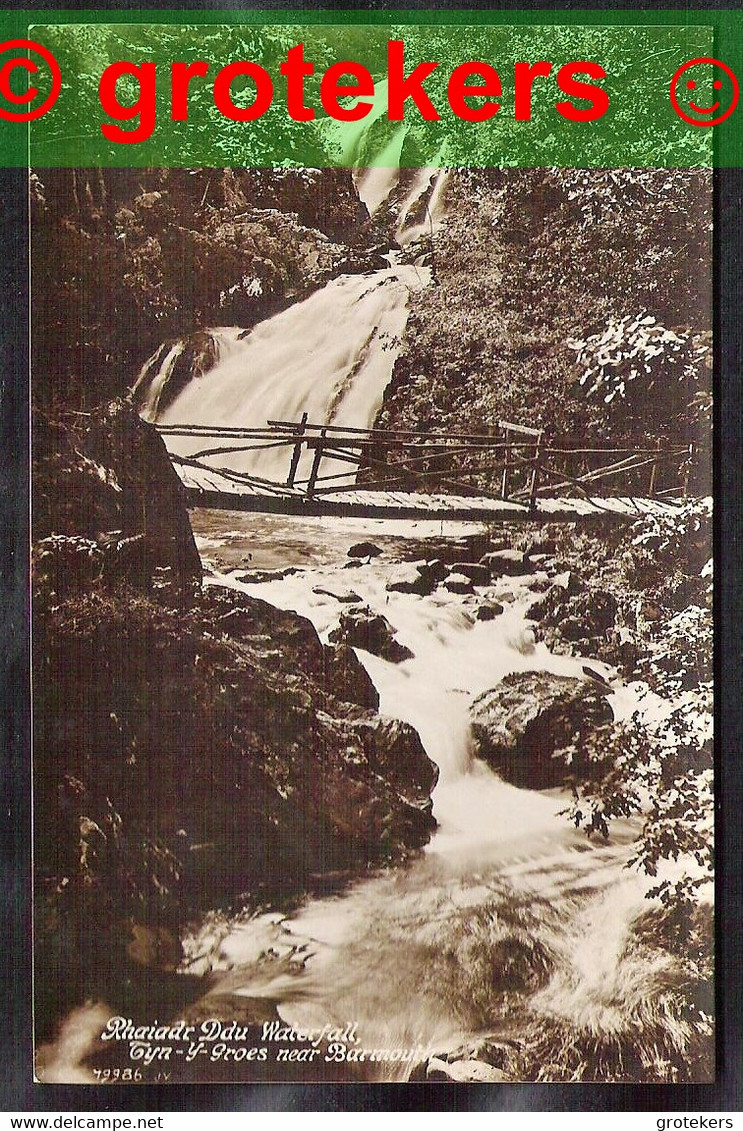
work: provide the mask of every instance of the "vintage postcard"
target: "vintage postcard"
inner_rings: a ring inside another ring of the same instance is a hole
[[[708,129],[733,104],[726,67],[714,69],[708,27],[506,27],[262,25],[212,20],[203,26],[152,25],[96,23],[30,27],[75,92],[78,133],[51,112],[33,126],[29,177],[31,289],[35,1074],[42,1083],[328,1082],[703,1083],[715,1080],[712,690],[712,176]],[[633,100],[650,67],[659,68],[644,118]]]

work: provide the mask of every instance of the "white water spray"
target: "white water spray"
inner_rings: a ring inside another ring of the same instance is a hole
[[[357,652],[380,692],[380,712],[408,721],[417,728],[428,753],[441,768],[433,806],[440,827],[422,857],[392,875],[364,880],[337,896],[311,900],[289,921],[271,924],[274,954],[293,950],[302,962],[287,968],[255,961],[257,934],[264,938],[265,919],[238,923],[223,944],[224,975],[214,992],[270,999],[288,1023],[304,1027],[358,1020],[366,1047],[452,1049],[492,1029],[509,1040],[519,1037],[526,1018],[572,1027],[594,1034],[622,1032],[622,1010],[636,1007],[672,973],[673,959],[633,943],[633,925],[648,908],[646,879],[624,869],[637,828],[636,822],[615,822],[610,845],[591,843],[560,814],[568,799],[558,791],[542,793],[511,787],[471,755],[469,705],[474,697],[513,671],[539,670],[582,678],[582,659],[551,655],[543,645],[535,645],[525,614],[533,578],[503,578],[489,595],[505,604],[505,612],[493,621],[474,621],[471,605],[439,590],[426,598],[386,591],[389,569],[382,560],[342,574],[333,562],[261,585],[241,584],[239,572],[214,579],[309,617],[324,640],[339,619],[339,602],[315,589],[348,583],[370,607],[386,616],[414,657],[397,665],[362,651]],[[404,1079],[405,1066],[378,1068],[375,1075]],[[504,988],[515,978],[522,1003],[514,1008]],[[626,714],[631,698],[626,689],[617,702],[617,714]],[[609,670],[592,660],[595,669],[610,677]],[[270,519],[278,528],[288,520]]]
[[[205,376],[193,379],[157,418],[159,423],[211,425],[215,427],[264,428],[268,420],[297,422],[305,411],[311,423],[370,428],[378,412],[399,350],[407,318],[409,292],[429,282],[428,271],[411,266],[385,268],[366,275],[341,276],[302,302],[259,324],[240,341],[231,330],[227,355]],[[288,472],[289,456],[287,447],[266,447],[259,451],[234,451],[205,458],[204,462],[283,482]],[[217,444],[189,437],[167,437],[170,450],[183,457]],[[164,378],[159,372],[152,380],[147,403],[156,403]],[[325,461],[322,473],[333,474],[335,464]],[[171,364],[176,346],[162,363]],[[347,471],[349,466],[340,464],[336,470]]]

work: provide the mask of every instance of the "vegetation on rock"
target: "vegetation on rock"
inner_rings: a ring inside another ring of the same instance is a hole
[[[710,279],[712,196],[709,174],[699,170],[471,170],[452,170],[447,188],[447,220],[432,242],[435,283],[413,296],[407,335],[377,424],[389,428],[483,433],[502,419],[545,430],[547,435],[577,446],[652,446],[657,442],[697,446],[691,483],[695,491],[709,483],[709,410],[711,302]],[[667,468],[663,486],[680,486],[679,466]]]
[[[320,286],[339,273],[369,269],[376,236],[355,191],[349,170],[204,170],[60,169],[40,171],[32,176],[32,278],[34,321],[32,356],[34,403],[47,410],[89,409],[107,398],[125,395],[148,356],[167,339],[191,335],[210,326],[236,324],[247,327]]]

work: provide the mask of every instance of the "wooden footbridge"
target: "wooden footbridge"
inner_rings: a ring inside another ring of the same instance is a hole
[[[539,430],[504,421],[481,433],[425,432],[310,424],[305,413],[299,421],[269,420],[263,428],[217,427],[206,425],[157,425],[188,493],[190,506],[312,515],[333,514],[350,516],[456,518],[509,521],[539,517],[570,520],[613,516],[633,519],[644,513],[673,508],[687,494],[693,447],[608,448],[557,441]],[[268,452],[274,468],[278,449],[286,449],[286,476],[282,480],[265,478],[251,470],[237,470],[240,466],[260,468]]]

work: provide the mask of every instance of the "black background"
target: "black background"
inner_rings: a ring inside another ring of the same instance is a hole
[[[718,1072],[715,1085],[400,1085],[158,1085],[98,1087],[33,1084],[32,1078],[30,861],[28,595],[28,319],[27,170],[0,169],[0,608],[6,611],[0,635],[0,748],[2,752],[2,814],[5,833],[0,854],[0,873],[8,911],[2,941],[4,1007],[0,1016],[0,1103],[3,1111],[89,1111],[405,1111],[655,1111],[669,1113],[738,1112],[743,1079],[741,974],[743,970],[743,921],[741,832],[743,740],[741,724],[743,611],[741,576],[741,422],[740,394],[743,273],[741,233],[743,170],[718,170],[715,174],[716,487],[717,879]],[[466,7],[446,2],[420,3],[408,0],[407,9],[449,12]],[[613,4],[599,0],[588,6],[558,1],[550,10],[614,10]],[[677,10],[682,24],[685,9],[663,4],[624,3],[622,10]],[[292,1],[292,9],[342,11],[345,4]],[[235,3],[199,4],[186,0],[180,10],[241,10]],[[271,13],[289,7],[274,0],[254,0],[250,7]],[[501,0],[497,9],[537,10],[545,5]],[[724,2],[694,4],[695,12],[733,7]],[[352,10],[382,10],[381,2],[359,0]],[[97,10],[122,11],[118,0],[99,0]],[[466,5],[467,11],[489,10],[495,5],[477,1]],[[173,7],[163,0],[150,0],[143,10]],[[29,1],[23,8],[42,11],[51,5]],[[56,7],[72,11],[82,6],[59,0]]]

